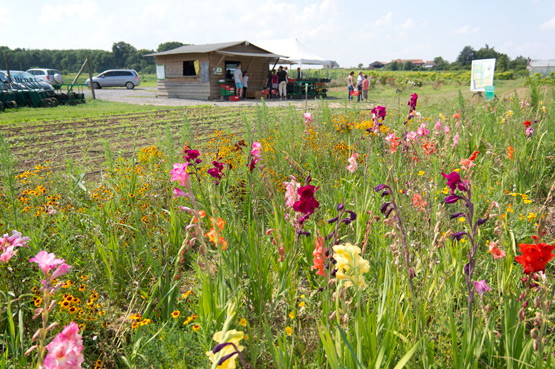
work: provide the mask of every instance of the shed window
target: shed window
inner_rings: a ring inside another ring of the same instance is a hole
[[[197,60],[193,60],[189,61],[184,61],[183,64],[183,76],[197,76],[199,71],[199,61]]]

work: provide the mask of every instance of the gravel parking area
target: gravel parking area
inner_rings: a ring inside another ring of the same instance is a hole
[[[189,106],[202,105],[225,106],[256,106],[261,101],[248,99],[236,102],[226,101],[213,101],[157,97],[157,87],[136,87],[135,89],[129,90],[125,88],[104,88],[99,90],[95,90],[96,99],[142,105],[171,106]],[[266,105],[271,106],[285,106],[292,105],[301,107],[305,105],[305,100],[284,100],[272,99],[266,101]],[[320,100],[308,99],[308,105],[310,106],[317,103]],[[339,99],[327,98],[330,103],[335,100],[336,104],[342,101]],[[84,92],[87,98],[91,97],[91,91],[87,89]]]

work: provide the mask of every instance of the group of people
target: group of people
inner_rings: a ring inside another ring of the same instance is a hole
[[[359,71],[355,86],[354,75],[354,71],[351,71],[348,77],[348,100],[353,102],[354,91],[358,91],[357,102],[360,102],[364,100],[368,103],[368,97],[369,83],[368,76]]]
[[[265,84],[265,88],[269,89],[270,93],[268,97],[269,99],[272,98],[271,91],[276,89],[277,93],[276,97],[282,100],[287,99],[287,84],[289,80],[288,69],[287,65],[286,67],[280,66],[277,71],[274,69],[268,71]],[[302,72],[300,66],[297,70],[297,80],[302,80]]]

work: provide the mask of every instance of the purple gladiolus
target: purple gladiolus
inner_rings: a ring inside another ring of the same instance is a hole
[[[410,107],[410,112],[414,111],[416,108],[418,96],[415,92],[411,97],[407,105]]]
[[[376,119],[378,118],[385,119],[386,115],[386,108],[382,106],[376,106],[371,112],[374,118]]]
[[[456,232],[451,236],[453,240],[455,240],[460,241],[466,233],[465,231],[460,231]]]
[[[442,176],[447,179],[447,184],[448,186],[451,190],[451,194],[454,194],[454,190],[459,186],[459,190],[460,190],[464,191],[465,188],[460,176],[458,172],[453,172],[448,175],[447,175],[442,172]],[[460,185],[464,186],[462,187],[462,189]]]
[[[491,290],[491,286],[490,288],[485,281],[486,280],[482,280],[477,282],[476,281],[472,281],[473,284],[476,291],[480,296],[481,297],[483,297],[483,294]]]
[[[452,204],[458,202],[458,201],[463,198],[457,195],[452,194],[452,195],[447,196],[445,199],[445,203],[450,204]]]

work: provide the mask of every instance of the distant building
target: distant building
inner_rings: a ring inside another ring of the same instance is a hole
[[[550,60],[528,59],[527,68],[531,74],[539,73],[543,77],[547,77],[550,73],[555,72],[555,60],[552,59]]]
[[[378,61],[374,61],[374,62],[369,64],[368,68],[371,69],[380,69],[384,68],[387,64],[387,62]]]
[[[410,62],[414,65],[412,66],[419,67],[424,66],[425,62],[421,59],[395,59],[397,60],[392,60],[390,63],[396,62],[400,64],[404,64],[408,62]]]

